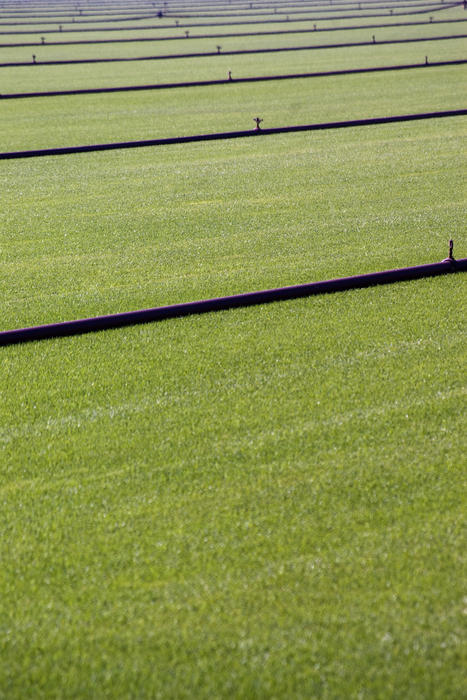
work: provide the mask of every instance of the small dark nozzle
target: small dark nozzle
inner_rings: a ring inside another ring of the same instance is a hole
[[[262,119],[258,117],[257,116],[254,120],[256,124],[256,130],[261,130],[260,127],[260,123],[264,120]]]

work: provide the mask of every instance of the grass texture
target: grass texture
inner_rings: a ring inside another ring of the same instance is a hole
[[[217,56],[205,58],[147,61],[122,63],[51,66],[32,65],[28,67],[0,69],[1,93],[42,90],[69,89],[76,87],[95,87],[162,82],[201,80],[226,78],[230,69],[234,77],[253,75],[317,71],[402,63],[424,62],[426,54],[431,61],[465,59],[465,40],[452,40],[362,47],[234,56]],[[64,59],[77,49],[82,52],[82,56],[95,57],[102,51],[113,51],[122,56],[131,55],[132,44],[94,45],[79,47],[24,47],[14,56],[22,61],[32,61],[32,54],[37,55],[37,61],[51,59],[51,51],[62,52]],[[465,34],[464,23],[433,25],[416,26],[411,28],[387,29],[394,37],[408,30],[411,36],[426,36]],[[297,35],[261,38],[266,46],[275,46],[279,40],[290,46],[304,41],[304,35],[309,37],[305,43],[334,43],[339,32]],[[228,49],[224,39],[185,39],[178,43],[181,51],[198,51],[204,41],[204,50],[216,50],[218,44]],[[175,52],[176,41],[140,44],[140,56]],[[379,37],[382,30],[370,29],[341,32],[343,42],[351,41],[357,32],[362,32],[360,39],[371,41],[373,34]],[[0,62],[6,61],[13,48],[1,48]],[[228,40],[237,44],[242,41],[248,48],[255,37]],[[455,8],[452,17],[464,19],[463,9]],[[109,35],[96,33],[96,37]]]
[[[462,636],[465,628],[463,506],[465,411],[465,325],[461,318],[466,279],[452,277],[196,318],[2,350],[1,610],[2,614],[0,693],[7,698],[104,697],[329,697],[457,698],[463,695]]]
[[[449,237],[454,237],[459,252],[465,245],[464,217],[465,193],[460,173],[464,164],[459,142],[465,132],[465,117],[442,120],[221,142],[5,162],[1,186],[9,205],[0,211],[2,328],[12,327],[189,300],[438,260],[445,256]]]
[[[351,119],[357,118],[464,108],[465,104],[463,97],[467,66],[450,66],[397,72],[341,76],[337,77],[215,86],[186,89],[47,98],[4,101],[3,108],[2,150],[15,150],[198,134],[256,128],[253,118],[259,115],[264,119],[263,126],[269,127]],[[55,128],[49,127],[52,118]]]
[[[7,697],[272,697],[370,697],[457,698],[462,694],[463,564],[462,524],[465,417],[465,275],[460,275],[3,349],[1,369],[1,642],[0,695]],[[4,326],[94,313],[439,259],[450,231],[462,250],[462,188],[456,176],[460,120],[376,129],[362,139],[360,132],[282,138],[278,140],[183,149],[183,166],[169,150],[8,164],[7,187],[15,167],[25,198],[10,212],[3,268]],[[90,168],[102,186],[94,189]]]
[[[178,30],[177,34],[182,38],[175,40],[151,42],[133,42],[126,44],[113,43],[90,45],[71,45],[59,46],[55,45],[31,47],[1,47],[0,52],[1,63],[30,61],[33,52],[37,61],[72,60],[91,58],[112,58],[211,52],[216,52],[219,41],[215,38],[184,37],[184,31]],[[357,42],[371,42],[374,34],[376,41],[387,41],[405,39],[466,35],[466,28],[463,23],[458,25],[429,23],[421,26],[385,27],[374,29],[360,29],[336,31],[331,33],[314,32],[291,35],[286,34],[269,36],[221,37],[222,51],[257,50],[268,48],[304,47]]]
[[[465,273],[0,349],[0,698],[9,700],[69,698],[281,698],[455,700],[464,696],[465,570],[466,363]],[[0,169],[0,330],[440,260],[447,255],[450,237],[457,257],[466,257],[464,159],[465,117],[431,121],[213,143],[3,162]],[[151,94],[2,102],[2,150],[247,127],[258,112],[269,125],[460,107],[462,70],[432,69],[403,74]],[[49,80],[124,82],[94,66],[90,73],[38,71]],[[406,62],[406,48],[396,55],[378,53],[380,62]],[[251,76],[279,63],[240,64]],[[143,65],[125,74],[131,84],[145,78]],[[181,62],[178,75],[189,75],[190,64]]]

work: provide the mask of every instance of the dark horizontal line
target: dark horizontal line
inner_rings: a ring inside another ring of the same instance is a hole
[[[10,19],[51,19],[54,21],[67,21],[67,17],[71,19],[76,17],[85,18],[95,18],[101,17],[106,20],[123,17],[127,15],[132,15],[131,19],[147,16],[148,12],[153,16],[158,16],[154,7],[145,9],[139,8],[134,8],[131,10],[113,8],[109,9],[102,6],[100,8],[90,9],[86,8],[78,13],[77,11],[73,12],[71,7],[64,9],[34,10],[22,10],[18,8],[11,9],[8,5],[3,5],[0,16]]]
[[[149,19],[154,19],[158,17],[157,13],[151,12],[150,14],[146,15],[108,19],[99,20],[94,18],[70,21],[67,23],[76,25],[89,23],[98,24],[104,24],[108,22],[115,22],[138,21]],[[51,21],[35,21],[27,22],[23,21],[11,22],[0,22],[0,25],[5,26],[31,26],[49,24],[59,24],[60,20]]]
[[[248,8],[246,2],[240,7],[236,7],[229,4],[212,4],[207,6],[213,11],[206,15],[206,7],[189,5],[174,11],[173,3],[170,9],[158,8],[135,8],[131,10],[114,8],[110,9],[102,6],[91,9],[86,8],[78,14],[69,8],[42,10],[23,10],[13,7],[3,6],[0,17],[7,19],[48,20],[65,22],[89,19],[97,21],[114,21],[122,19],[144,19],[148,17],[160,17],[159,12],[162,12],[162,16],[176,17],[186,15],[178,15],[174,12],[185,12],[196,8],[194,17],[211,16],[227,17],[232,16],[241,16],[253,14],[277,14],[277,5],[261,3],[256,3],[254,8]],[[329,3],[281,3],[279,13],[282,14],[286,12],[292,13],[317,12],[329,10]],[[405,2],[392,3],[386,6],[381,3],[364,3],[368,5],[378,5],[377,9],[385,9],[436,6],[443,4],[441,0],[432,2],[409,3]],[[350,5],[349,9],[357,11],[363,9],[356,6],[357,2],[342,3],[337,1],[330,11],[335,12],[342,11],[342,5]]]
[[[39,31],[46,33],[73,33],[96,32],[113,32],[146,29],[173,29],[175,24],[163,24],[125,27],[121,26],[113,27],[82,27],[74,28],[75,23],[68,23],[72,25],[70,28],[56,29],[32,30],[4,31],[0,31],[0,35],[15,35],[35,33]],[[226,27],[242,25],[286,24],[290,21],[285,17],[272,14],[271,18],[265,19],[222,22],[179,23],[178,28],[195,28],[221,26]],[[438,7],[411,11],[394,13],[390,16],[394,18],[415,15],[441,12],[454,6],[463,3],[454,3],[454,5],[442,5]],[[336,20],[356,19],[356,15],[343,15],[339,17],[331,17],[323,16],[315,19],[309,18],[294,18],[292,23],[313,22],[318,22]],[[385,19],[389,15],[380,13],[374,13],[360,14],[358,18],[380,18]],[[42,25],[53,23],[39,23]],[[443,20],[448,23],[451,20]],[[54,25],[59,23],[53,22]]]
[[[320,72],[263,76],[255,76],[239,78],[199,81],[172,83],[164,83],[128,86],[97,88],[87,88],[57,91],[0,94],[0,99],[15,99],[66,96],[123,92],[201,87],[229,85],[258,82],[327,77],[404,70],[432,67],[462,65],[467,63],[467,59],[445,61],[373,67],[337,70]]]
[[[467,258],[456,260],[449,258],[441,262],[390,270],[291,286],[233,295],[140,310],[106,315],[63,322],[10,330],[0,331],[0,347],[24,342],[69,336],[182,317],[186,316],[301,298],[319,294],[332,293],[354,289],[430,277],[467,270]]]
[[[269,128],[195,135],[110,143],[17,151],[0,153],[0,160],[53,156],[72,154],[145,147],[162,146],[178,144],[232,139],[250,137],[258,137],[277,134],[314,131],[412,121],[428,119],[461,116],[467,115],[467,109],[445,111],[359,119],[354,120]]]
[[[388,16],[388,9],[383,8],[378,12],[363,14],[356,7],[353,14],[341,15],[320,16],[316,17],[317,12],[305,18],[301,17],[289,21],[314,21],[354,19],[357,17],[364,17],[368,18]],[[213,24],[221,25],[225,26],[230,24],[269,23],[276,20],[270,18],[280,18],[282,15],[283,21],[287,21],[287,12],[283,12],[279,14],[270,13],[267,17],[264,13],[252,13],[262,19],[253,20],[243,19],[244,15],[237,14],[232,16],[240,18],[237,22],[233,21],[210,23],[202,23],[202,25],[192,25],[195,26],[213,26]],[[455,2],[451,3],[432,3],[429,5],[425,4],[422,9],[418,9],[418,7],[400,12],[393,12],[393,17],[421,14],[425,14],[431,12],[440,12],[462,4],[462,2]],[[66,23],[75,26],[83,24],[99,24],[103,25],[113,22],[127,22],[131,20],[139,21],[147,19],[155,19],[158,15],[150,14],[152,15],[130,18],[126,18],[111,20],[104,20],[99,22],[94,19],[80,20]],[[43,26],[49,24],[59,24],[59,22],[38,22],[0,22],[0,26]],[[163,18],[170,19],[196,19],[196,16],[178,16],[165,14]],[[213,15],[220,20],[223,16],[217,15]],[[103,31],[109,30],[105,27],[99,30]],[[352,12],[351,8],[346,9],[347,12]],[[300,12],[301,15],[310,13]],[[360,12],[357,16],[355,12]]]
[[[102,63],[127,62],[159,60],[164,60],[226,56],[285,52],[343,48],[369,46],[426,42],[467,38],[466,34],[448,36],[385,40],[375,41],[317,45],[298,47],[288,47],[253,49],[247,49],[226,51],[204,52],[134,57],[124,57],[89,59],[79,59],[31,62],[20,62],[0,63],[0,67],[22,67],[60,65],[91,64]]]
[[[179,14],[170,11],[164,12],[164,17],[180,19],[188,18],[192,19],[197,18],[207,18],[216,17],[223,18],[249,16],[251,14],[259,16],[266,15],[301,15],[305,14],[304,10],[298,9],[282,9],[276,13],[266,9],[255,8],[246,12],[220,13],[211,13]],[[312,15],[311,19],[325,11],[332,13],[332,18],[339,19],[335,16],[338,12],[342,12],[342,7],[336,7],[334,8],[329,7],[321,9],[311,9],[305,10],[307,14]],[[425,2],[420,5],[424,8],[428,8],[428,11],[433,8],[438,9],[447,7],[451,7],[462,4],[461,2],[442,3],[444,2]],[[419,5],[415,6],[410,3],[398,3],[392,7],[407,9],[410,11],[415,7],[418,11]],[[349,12],[359,13],[362,9],[354,6],[345,9]],[[382,10],[387,14],[388,10],[394,8],[378,7],[373,9]],[[353,14],[354,17],[359,15]]]
[[[295,29],[291,30],[283,29],[264,31],[238,32],[215,34],[190,34],[190,40],[197,39],[212,39],[256,37],[298,34],[309,34],[359,30],[366,29],[396,28],[414,26],[419,26],[460,23],[467,22],[467,17],[447,20],[439,20],[435,22],[426,21],[360,25],[339,27],[319,27],[303,29]],[[0,49],[35,47],[70,46],[104,44],[137,43],[144,43],[174,41],[182,41],[187,38],[182,35],[169,35],[171,36],[120,38],[96,39],[86,39],[63,41],[32,42],[24,43],[12,43],[0,44]],[[44,30],[44,34],[49,33]]]
[[[333,9],[329,7],[317,10],[292,10],[276,13],[264,10],[253,10],[247,13],[241,12],[226,14],[178,14],[167,12],[163,14],[163,19],[184,20],[210,19],[227,20],[224,24],[229,24],[229,18],[241,20],[253,16],[259,18],[257,22],[267,22],[270,17],[284,17],[292,15],[306,15],[309,22],[326,19],[332,20],[351,19],[360,16],[388,16],[388,8],[373,8],[377,13],[370,15],[362,15],[360,10],[356,7]],[[158,14],[152,12],[151,14],[138,16],[99,19],[95,18],[63,20],[57,19],[30,21],[0,21],[0,26],[43,26],[49,24],[70,24],[75,26],[85,24],[97,24],[102,25],[134,21],[141,21],[158,18]],[[393,13],[392,16],[397,16],[411,14],[417,14],[448,9],[461,3],[456,2],[448,3],[435,2],[422,4],[422,10],[417,6],[399,5],[395,7],[410,8],[402,11]],[[329,17],[321,17],[324,11],[332,13]],[[342,11],[353,13],[346,15],[336,15]]]

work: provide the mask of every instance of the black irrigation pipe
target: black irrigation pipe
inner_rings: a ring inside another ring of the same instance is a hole
[[[343,20],[361,18],[384,18],[389,16],[396,17],[440,12],[464,4],[461,2],[429,6],[424,8],[395,12],[390,15],[385,11],[369,13],[361,12],[357,15],[321,16],[311,16],[294,18],[290,20],[285,12],[280,14],[261,15],[261,19],[250,20],[244,19],[235,20],[226,22],[209,22],[190,25],[186,24],[182,26],[227,26],[237,24],[268,24],[274,22],[300,22],[304,21],[313,22],[329,20]],[[0,26],[33,26],[56,25],[60,22],[0,22]],[[84,24],[103,24],[110,23],[110,20],[99,22],[93,19],[70,22],[66,23],[73,26]],[[107,31],[128,30],[132,27],[109,27],[105,26],[91,31]],[[157,15],[151,15],[146,17],[135,17],[134,20],[155,19]],[[113,22],[126,22],[133,18],[127,18],[120,20],[113,20]],[[196,19],[196,15],[188,17],[180,17],[180,19]],[[164,15],[164,19],[178,18],[171,15]],[[163,28],[162,24],[151,28]],[[30,30],[25,33],[32,33],[39,30]],[[89,31],[85,29],[73,30],[76,31]],[[217,16],[220,21],[222,16]],[[301,15],[306,14],[304,11]]]
[[[269,9],[263,8],[255,8],[248,10],[229,13],[211,13],[197,12],[192,14],[178,13],[168,10],[163,13],[164,17],[182,19],[187,18],[194,19],[213,18],[246,17],[253,15],[260,16],[283,16],[302,15],[304,14],[311,15],[311,18],[324,12],[330,12],[337,20],[336,14],[344,11],[344,8],[330,5],[326,7],[322,6],[313,8],[301,9],[282,9],[277,12],[273,12]],[[381,12],[383,16],[387,16],[394,8],[416,13],[417,12],[432,8],[440,9],[461,5],[464,1],[446,3],[441,0],[441,2],[424,2],[416,5],[404,3],[399,3],[395,4],[390,8],[386,6],[379,6],[370,8]],[[346,7],[345,11],[353,13],[353,17],[358,16],[362,11],[362,7],[357,7],[355,2],[354,6]]]
[[[140,21],[148,19],[156,19],[158,16],[157,12],[146,15],[118,18],[99,20],[96,18],[68,21],[68,24],[78,25],[79,24],[88,24],[90,23],[95,24],[99,23],[100,24],[133,21]],[[59,24],[61,21],[47,21],[32,21],[30,22],[26,21],[0,22],[0,25],[5,26],[35,26],[37,25],[42,26],[46,24]],[[443,5],[441,9],[449,8],[452,5]]]
[[[134,20],[138,18],[147,16],[148,10],[141,13],[141,15],[133,10],[129,11],[120,10],[116,11],[108,10],[97,10],[78,13],[69,11],[65,11],[54,13],[51,11],[32,14],[32,13],[5,12],[0,12],[0,17],[8,19],[20,19],[43,20],[62,21],[66,22],[73,21],[76,17],[94,19],[100,22],[99,18],[103,18],[102,21],[111,21],[131,15],[129,19]],[[152,7],[151,16],[154,16],[154,9]]]
[[[324,12],[332,13],[334,19],[342,19],[335,14],[344,11],[340,6],[335,8],[327,6],[327,8],[300,10],[283,9],[276,13],[263,9],[258,10],[254,9],[246,12],[226,13],[208,13],[180,14],[169,11],[164,13],[164,17],[176,19],[201,19],[218,18],[227,19],[232,17],[237,18],[253,16],[263,17],[274,16],[285,16],[302,15],[306,14],[312,19],[319,19],[319,16]],[[426,2],[419,6],[415,6],[408,4],[398,4],[393,6],[397,8],[405,11],[397,14],[416,14],[417,12],[428,11],[432,8],[437,9],[442,9],[457,6],[462,4],[458,2],[446,3],[433,2],[433,3]],[[358,17],[361,12],[361,8],[355,7],[349,7],[344,10],[353,13],[353,18]],[[382,16],[388,16],[389,12],[387,7],[376,7],[370,9],[379,10]],[[420,8],[429,8],[427,10]]]
[[[356,6],[355,7],[329,6],[310,7],[295,9],[283,8],[276,13],[271,8],[263,7],[257,7],[250,9],[244,8],[236,12],[210,12],[182,13],[165,10],[128,16],[124,12],[110,13],[87,13],[78,15],[66,14],[33,16],[6,14],[0,13],[0,19],[8,21],[1,24],[18,25],[32,25],[56,23],[68,24],[97,23],[103,24],[128,21],[138,21],[157,18],[178,19],[208,19],[212,18],[223,19],[249,17],[253,16],[260,17],[278,16],[309,15],[311,19],[317,15],[327,12],[331,13],[335,17],[337,13],[345,12],[352,12],[354,17],[363,10]],[[380,6],[369,8],[381,12],[384,16],[389,13],[394,15],[394,9],[413,10],[418,11],[425,8],[440,8],[456,6],[462,3],[456,2],[445,3],[441,2],[424,2],[417,5],[401,3],[394,4],[391,8]],[[23,20],[11,22],[7,20]]]
[[[103,3],[91,4],[87,2],[85,7],[72,7],[71,3],[62,5],[54,3],[40,5],[29,2],[26,7],[21,3],[8,3],[4,2],[0,14],[20,13],[18,16],[35,17],[64,15],[69,16],[84,16],[98,14],[106,15],[111,14],[129,14],[154,12],[155,5],[133,3],[131,11],[127,9],[128,5],[124,3],[113,3],[109,4]],[[216,3],[212,2],[180,3],[171,2],[171,12],[175,8],[179,11],[196,7],[197,11],[209,8],[222,11],[230,11],[236,8],[246,10],[250,3],[246,2],[236,3]],[[312,8],[328,6],[330,2],[281,2],[281,9],[286,6]],[[277,10],[277,5],[273,3],[255,1],[255,9],[267,9],[272,11]],[[374,4],[386,8],[400,4],[395,0],[385,5],[379,0],[365,0],[367,5]],[[339,1],[332,3],[334,7],[345,5],[357,5],[356,0],[350,1]],[[413,6],[421,5],[429,3],[421,1],[408,3]]]
[[[118,14],[122,7],[126,13],[128,6],[128,2],[99,2],[91,3],[87,2],[85,7],[77,7],[75,0],[66,3],[52,2],[28,2],[26,6],[25,2],[8,2],[4,0],[1,11],[29,13],[33,10],[42,13],[50,13],[58,11],[74,13],[83,11],[88,12],[103,11],[107,12],[110,10]],[[236,7],[246,9],[251,3],[247,0],[243,0],[235,2],[199,2],[171,2],[169,7],[178,9],[187,8],[199,10],[202,8],[211,7],[218,10],[224,8],[230,11]],[[281,2],[281,7],[289,5],[295,7],[318,7],[329,5],[329,1],[297,0],[298,1],[288,0]],[[132,12],[143,12],[154,11],[156,3],[141,3],[132,3]],[[277,7],[277,3],[264,0],[255,0],[255,8],[262,7],[273,9]],[[383,0],[365,0],[365,4],[376,4],[385,7],[389,7],[401,1],[399,0],[389,0],[388,4],[383,4]],[[356,5],[360,0],[334,0],[333,5]],[[426,0],[412,0],[411,5],[425,4]],[[162,1],[158,4],[162,6]]]
[[[206,16],[224,18],[257,15],[283,15],[287,13],[298,14],[310,13],[314,14],[329,11],[335,13],[344,11],[359,12],[366,9],[374,9],[382,12],[391,13],[394,9],[407,8],[416,10],[422,7],[432,7],[460,5],[464,0],[445,2],[440,0],[432,2],[407,3],[395,2],[390,5],[384,5],[380,3],[364,3],[365,7],[358,7],[356,2],[348,3],[304,4],[298,3],[282,3],[279,10],[274,6],[256,3],[255,8],[247,7],[248,3],[232,11],[232,5],[201,8],[197,6],[194,13],[189,8],[162,7],[156,8],[152,7],[145,10],[92,10],[79,13],[67,11],[31,13],[0,10],[0,18],[10,20],[43,21],[63,22],[67,23],[88,21],[105,22],[128,20],[138,21],[142,19],[187,16],[195,18]]]
[[[195,10],[195,12],[188,14],[183,11],[176,11],[169,9],[163,11],[163,16],[177,18],[190,17],[194,18],[213,17],[221,17],[223,18],[270,14],[286,15],[303,14],[318,14],[324,11],[328,11],[332,13],[342,12],[342,6],[338,2],[335,6],[331,3],[326,6],[322,4],[318,5],[308,5],[305,9],[292,5],[292,9],[281,7],[279,10],[275,11],[272,6],[257,6],[253,8],[239,8],[235,11],[231,12],[225,10],[208,12]],[[444,0],[438,0],[430,1],[426,0],[416,4],[409,2],[399,2],[391,3],[391,7],[381,4],[374,8],[383,11],[387,14],[390,10],[396,8],[411,9],[425,7],[453,6],[462,4],[463,0],[456,0],[449,2],[444,2]],[[357,13],[362,12],[362,6],[358,7],[359,2],[346,4],[351,6],[345,8],[347,11]]]
[[[467,63],[467,59],[454,60],[435,62],[426,61],[422,63],[386,66],[361,68],[308,73],[273,75],[199,81],[172,83],[165,83],[129,86],[98,88],[87,88],[57,91],[0,94],[0,100],[78,95],[154,90],[231,85],[245,83],[327,77],[393,71],[433,67],[463,65]]]
[[[259,124],[262,120],[257,118],[257,128],[253,130],[248,130],[163,138],[144,140],[78,146],[60,147],[0,153],[0,160],[21,159],[25,158],[55,156],[71,154],[135,148],[142,147],[162,146],[189,143],[232,139],[250,137],[258,137],[286,133],[304,132],[394,123],[439,118],[462,116],[467,115],[467,109],[445,111],[360,119],[346,121],[268,128],[260,128]]]
[[[297,285],[264,290],[140,310],[113,314],[17,329],[0,331],[0,346],[47,339],[58,337],[70,336],[181,317],[300,298],[321,294],[338,292],[384,284],[420,279],[467,270],[467,258],[456,260],[452,257],[452,242],[450,256],[441,262],[415,266]]]
[[[37,61],[33,56],[33,61],[0,63],[0,68],[60,65],[92,64],[103,63],[128,62],[198,58],[205,58],[217,56],[249,55],[253,54],[276,53],[315,50],[370,46],[375,46],[447,40],[462,39],[467,38],[467,34],[404,39],[399,39],[359,42],[292,47],[285,47],[254,49],[247,49],[224,51],[200,52],[181,54],[162,54],[151,56],[78,59],[43,61]]]
[[[37,33],[51,34],[58,33],[74,33],[97,32],[105,33],[110,32],[147,30],[151,29],[174,29],[174,23],[169,24],[147,25],[140,27],[142,25],[126,27],[119,26],[115,27],[74,27],[58,29],[17,30],[13,31],[0,31],[0,35],[19,35]],[[218,27],[216,26],[228,27],[242,25],[285,24],[289,23],[289,19],[275,15],[270,19],[250,20],[223,22],[181,23],[176,26],[180,29],[208,27]],[[313,22],[319,22],[328,20],[357,19],[353,16],[343,16],[338,18],[332,17],[321,17],[314,20],[309,18],[294,18],[292,23]],[[427,14],[430,10],[418,10],[414,12],[393,13],[392,17],[399,17],[408,16],[414,14]],[[361,18],[386,18],[387,15],[377,14],[362,14],[358,16]],[[390,26],[402,26],[419,23],[415,23],[381,24],[375,25],[375,29],[379,26],[383,27]],[[440,12],[448,8],[444,6],[431,10],[432,12]],[[436,20],[437,23],[445,22],[448,23],[458,20]],[[347,27],[341,27],[334,30],[344,29]],[[41,23],[42,26],[52,23]],[[0,22],[0,27],[4,24]],[[365,28],[363,24],[361,28]]]
[[[284,29],[266,31],[238,32],[215,34],[190,34],[190,39],[216,39],[273,36],[280,35],[326,33],[338,31],[350,31],[366,29],[376,29],[412,26],[423,26],[436,24],[457,23],[467,22],[467,17],[458,19],[442,20],[435,22],[427,21],[380,24],[373,24],[354,26],[318,28],[315,24],[314,28],[288,30]],[[88,39],[57,41],[42,41],[0,44],[0,48],[20,48],[46,46],[69,46],[103,44],[137,43],[185,40],[186,36],[178,35],[126,38]]]
[[[82,10],[77,12],[70,9],[64,9],[60,11],[46,10],[38,11],[36,10],[34,14],[30,11],[12,10],[7,10],[3,7],[0,13],[0,16],[13,19],[51,19],[59,21],[67,21],[68,18],[74,18],[78,17],[82,18],[89,17],[89,18],[102,17],[106,20],[111,19],[118,18],[122,16],[131,15],[131,19],[141,16],[147,16],[149,11],[154,17],[155,12],[154,8],[148,8],[138,11],[135,7],[131,10],[119,9],[87,9],[83,12]]]

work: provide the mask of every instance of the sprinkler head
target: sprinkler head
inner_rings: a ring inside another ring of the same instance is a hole
[[[448,257],[443,260],[442,262],[455,262],[455,259],[453,255],[453,248],[454,244],[452,239],[450,239],[449,244],[449,253]]]

